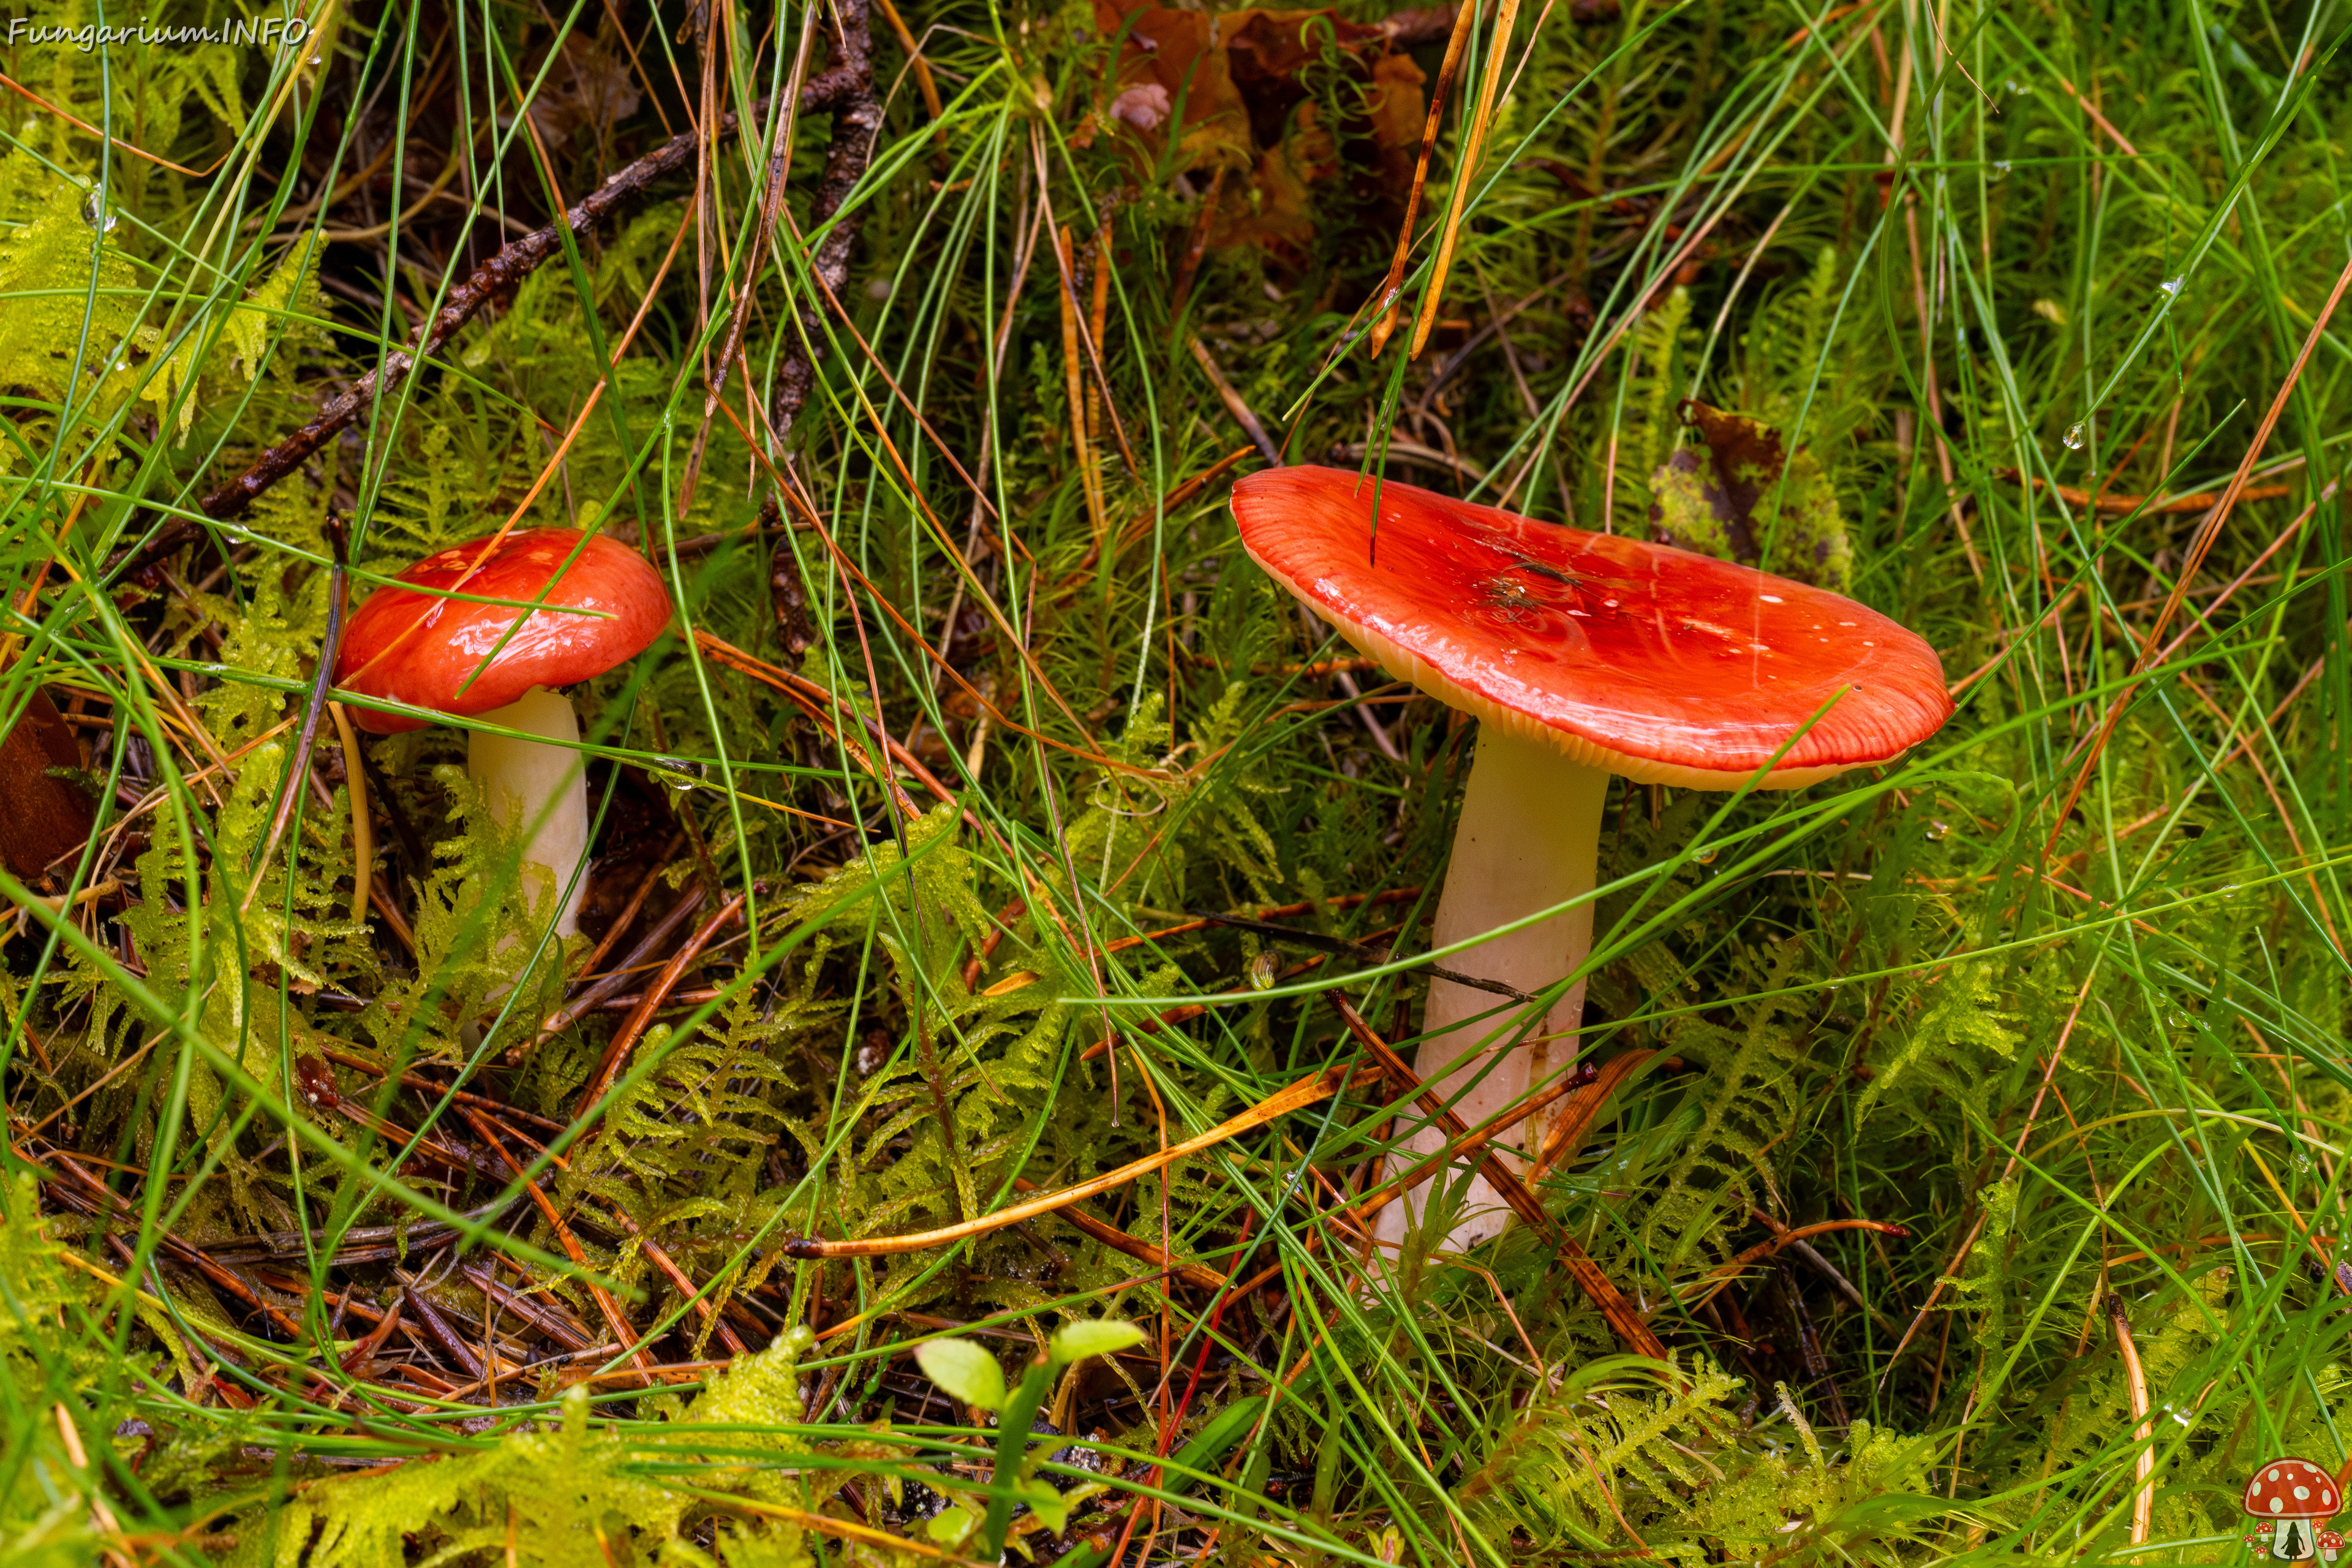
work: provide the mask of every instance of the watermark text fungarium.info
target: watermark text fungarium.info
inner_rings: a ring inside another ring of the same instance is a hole
[[[310,37],[312,25],[301,16],[249,16],[205,24],[154,23],[143,17],[131,24],[47,23],[29,16],[0,17],[0,46],[71,47],[86,54],[100,48],[130,46],[179,47],[213,45],[266,48],[299,48]]]

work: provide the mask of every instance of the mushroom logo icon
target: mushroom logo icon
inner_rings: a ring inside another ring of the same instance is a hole
[[[2263,1465],[2247,1483],[2242,1509],[2269,1529],[2249,1538],[2256,1552],[2283,1562],[2335,1560],[2342,1547],[2342,1538],[2336,1531],[2321,1529],[2321,1522],[2337,1514],[2343,1500],[2332,1473],[2301,1458],[2281,1458]]]

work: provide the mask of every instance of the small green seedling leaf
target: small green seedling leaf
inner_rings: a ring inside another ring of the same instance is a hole
[[[1023,1481],[1020,1487],[1021,1495],[1040,1521],[1053,1532],[1058,1534],[1065,1529],[1073,1508],[1073,1502],[1043,1479],[1031,1478]]]
[[[972,1515],[961,1505],[952,1505],[944,1509],[926,1523],[926,1532],[931,1540],[940,1545],[951,1548],[961,1542],[970,1532],[975,1521]]]
[[[1107,1320],[1073,1322],[1055,1332],[1049,1343],[1049,1354],[1054,1361],[1065,1364],[1094,1357],[1111,1354],[1142,1342],[1146,1336],[1136,1325],[1121,1321]]]
[[[966,1404],[994,1412],[1002,1412],[1006,1399],[1006,1384],[996,1357],[976,1342],[967,1340],[945,1338],[929,1341],[916,1347],[915,1355],[926,1376],[951,1396]]]

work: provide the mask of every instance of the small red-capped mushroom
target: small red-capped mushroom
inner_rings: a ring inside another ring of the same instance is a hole
[[[635,656],[655,640],[670,621],[670,603],[661,578],[641,555],[608,537],[541,527],[445,549],[408,568],[353,615],[338,655],[337,683],[352,693],[483,721],[537,739],[474,731],[467,765],[500,821],[525,826],[525,875],[543,878],[556,902],[558,935],[572,935],[582,896],[590,822],[577,718],[561,688],[591,679]],[[429,720],[383,709],[358,708],[355,721],[377,734],[422,728]]]
[[[2323,1541],[2315,1521],[2331,1518],[2342,1509],[2343,1498],[2333,1473],[2305,1459],[2289,1457],[2274,1459],[2259,1467],[2248,1480],[2242,1500],[2243,1511],[2270,1525],[2269,1555],[2282,1562],[2314,1560],[2323,1549]]]
[[[1935,733],[1952,711],[1937,656],[1921,638],[1861,605],[1829,592],[1672,548],[1551,525],[1389,480],[1375,488],[1349,470],[1291,467],[1253,474],[1235,485],[1233,502],[1244,546],[1271,574],[1391,675],[1482,721],[1432,940],[1441,949],[1504,931],[1453,963],[1521,992],[1538,993],[1580,972],[1591,943],[1591,902],[1545,915],[1592,892],[1609,776],[1703,789],[1801,787],[1895,757]],[[1573,1058],[1584,993],[1580,975],[1520,1049],[1508,1048],[1516,1025],[1493,1021],[1496,995],[1441,979],[1431,984],[1417,1067],[1474,1129],[1528,1094]],[[1448,1245],[1464,1247],[1499,1232],[1508,1214],[1484,1179],[1475,1180]],[[1398,1240],[1421,1208],[1419,1193],[1382,1213],[1381,1237]],[[1444,1142],[1433,1127],[1408,1140],[1408,1163]],[[1539,1130],[1524,1125],[1506,1141],[1534,1147]]]

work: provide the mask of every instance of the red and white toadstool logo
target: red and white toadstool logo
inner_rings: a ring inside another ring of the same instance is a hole
[[[2338,1513],[2343,1499],[2334,1474],[2309,1461],[2284,1457],[2261,1466],[2247,1484],[2242,1503],[2244,1510],[2268,1528],[2248,1538],[2248,1544],[2258,1553],[2283,1562],[2335,1561],[2343,1547],[2343,1538],[2334,1531],[2322,1529],[2320,1522]]]

